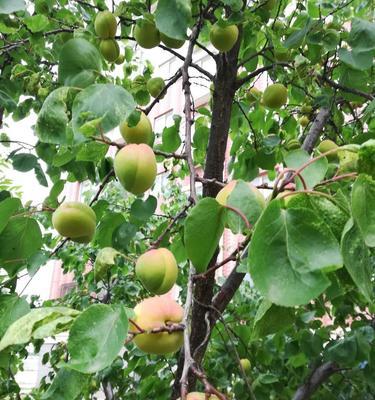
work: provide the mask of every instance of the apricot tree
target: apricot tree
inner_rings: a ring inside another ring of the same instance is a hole
[[[11,0],[0,0],[0,117],[2,153],[17,171],[34,174],[40,185],[50,189],[42,205],[22,203],[22,197],[4,177],[0,187],[0,399],[56,400],[93,399],[101,389],[106,399],[297,399],[374,399],[375,391],[374,249],[375,245],[375,126],[374,75],[375,29],[372,0],[219,0]],[[73,272],[76,287],[60,299],[41,301],[34,297],[26,299],[16,285],[21,276],[29,275],[31,281],[39,269],[52,259],[61,260],[64,272]],[[30,351],[30,342],[37,353],[47,337],[55,335],[57,343],[41,360],[51,371],[29,394],[21,394],[16,377]],[[169,96],[172,85],[180,86],[185,112],[161,132],[153,132],[149,117],[156,104]],[[146,54],[155,47],[180,61],[179,68],[165,81],[156,75],[150,62],[139,63],[138,48]],[[36,122],[22,140],[12,136],[12,123],[35,114]],[[82,202],[65,202],[64,189],[71,182],[86,183]],[[154,187],[158,171],[169,177],[160,199],[146,192]],[[207,105],[197,107],[192,92],[194,85],[207,87]],[[229,254],[223,253],[222,238],[230,233],[239,234],[238,244]],[[205,69],[195,58],[198,50],[210,59],[215,71]],[[181,289],[177,299],[161,296],[175,284]],[[228,276],[215,274],[228,263],[233,267]],[[112,130],[118,129],[126,142],[113,140]],[[59,332],[69,332],[67,343],[56,336]],[[260,183],[249,183],[261,175],[267,178]],[[181,189],[183,180],[188,181],[188,191]]]

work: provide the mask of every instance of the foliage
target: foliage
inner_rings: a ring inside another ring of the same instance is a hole
[[[375,395],[375,310],[374,299],[375,189],[374,159],[375,119],[374,77],[375,31],[372,0],[296,1],[191,0],[126,1],[84,0],[0,0],[0,141],[5,160],[0,162],[0,399],[67,400],[95,398],[97,390],[103,390],[107,399],[177,399],[180,395],[180,380],[184,365],[197,389],[229,399],[297,399],[297,388],[306,398],[337,399],[372,399]],[[179,302],[189,311],[181,327],[191,332],[190,345],[195,364],[179,355],[156,356],[142,353],[132,342],[133,332],[129,329],[135,304],[151,294],[135,279],[134,265],[138,257],[150,248],[167,247],[178,261]],[[125,145],[112,140],[112,131],[125,121],[134,127],[139,121],[139,108],[147,115],[171,87],[182,83],[185,117],[174,116],[174,124],[155,134],[153,149],[166,181],[157,192],[136,197],[122,188],[113,171],[113,153]],[[134,25],[141,20],[166,36],[168,42],[188,40],[180,51],[161,44],[159,50],[180,58],[182,67],[173,72],[159,96],[151,100],[146,87],[155,67],[138,53],[133,36]],[[74,181],[84,186],[83,201],[94,209],[97,221],[95,238],[87,245],[59,238],[51,223],[52,212],[63,202],[65,190]],[[62,298],[43,302],[17,294],[17,281],[25,274],[32,276],[50,259],[61,259],[64,273],[72,272],[76,286]],[[32,392],[21,396],[15,375],[22,370],[31,348],[37,353],[48,336],[56,336],[57,344],[42,357],[50,372]],[[100,53],[100,39],[95,32],[95,15],[109,8],[118,20],[117,39],[122,52],[117,64],[107,62]],[[49,188],[49,194],[41,206],[23,202],[20,190],[5,174],[9,163],[20,173],[35,175],[40,185]],[[227,53],[218,53],[209,43],[211,26],[239,30],[237,43],[215,48],[231,48]],[[288,91],[268,109],[260,92],[251,91],[261,76],[269,84],[283,85]],[[267,176],[265,208],[261,207],[245,183],[259,176],[261,170]],[[11,123],[36,115],[36,123],[22,141],[11,136]],[[214,199],[224,184],[224,175],[238,181],[225,206]],[[203,84],[211,95],[206,105],[195,108],[190,89]],[[115,249],[104,272],[92,269],[99,250],[109,247]],[[242,234],[237,249],[227,257],[222,255],[229,229]],[[198,47],[210,58],[215,72],[205,70],[192,55]],[[328,362],[332,372],[314,386],[310,377]],[[232,260],[235,269],[229,277],[215,277],[215,271]],[[317,148],[320,141],[328,139],[340,146],[322,155]],[[252,361],[247,375],[239,368],[242,357]],[[56,335],[62,331],[70,332],[67,344]],[[227,143],[230,161],[224,162]],[[199,180],[204,188],[197,194]],[[189,180],[190,191],[182,186]]]

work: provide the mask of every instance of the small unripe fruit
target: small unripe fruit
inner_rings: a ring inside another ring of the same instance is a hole
[[[127,121],[123,121],[120,125],[120,132],[122,136],[125,140],[127,144],[133,144],[131,143],[139,144],[143,143],[148,144],[152,141],[152,128],[151,123],[147,116],[141,111],[140,119],[136,125],[130,128]]]
[[[307,116],[302,116],[299,120],[299,122],[302,127],[306,127],[309,124],[310,120]]]
[[[277,109],[286,104],[288,99],[287,89],[284,85],[277,83],[271,85],[267,87],[263,94],[263,96],[262,100],[264,105],[269,108],[273,109]]]
[[[163,90],[165,87],[165,83],[163,79],[159,77],[157,77],[149,79],[146,86],[148,91],[152,97],[157,98]],[[165,95],[164,93],[163,98]]]
[[[114,161],[114,169],[117,177],[124,188],[128,191],[136,195],[139,195],[151,188],[155,180],[157,171],[157,165],[155,156],[151,148],[145,144],[129,144],[120,150],[117,154]]]
[[[327,139],[328,140],[324,140],[318,145],[317,150],[322,154],[327,152],[331,150],[337,149],[339,146],[331,140]],[[336,153],[329,154],[325,157],[331,162],[338,162],[338,158],[337,151]]]
[[[120,54],[118,58],[115,60],[115,64],[120,65],[125,61],[125,56],[124,54]]]
[[[186,400],[206,400],[206,394],[201,392],[192,392],[188,394],[187,393]],[[219,400],[217,396],[213,395],[209,396],[208,400]]]
[[[154,294],[159,295],[167,293],[174,285],[177,279],[178,272],[177,263],[173,254],[167,248],[161,248],[148,251],[139,257],[137,261],[135,270],[137,278],[140,280],[145,288]]]
[[[251,369],[251,364],[249,359],[245,358],[246,359],[242,359],[241,358],[240,363],[244,371],[245,372],[249,372]]]
[[[262,91],[254,87],[247,91],[246,96],[247,100],[252,104],[260,100],[262,96]]]
[[[299,149],[301,146],[301,144],[299,140],[297,139],[291,139],[286,142],[285,146],[288,151]]]
[[[212,44],[215,48],[221,52],[226,52],[232,49],[237,41],[239,33],[238,29],[236,25],[231,25],[222,27],[216,24],[211,27],[210,34],[210,40]]]
[[[289,61],[290,57],[290,52],[286,49],[277,49],[279,50],[275,50],[274,53],[275,59],[280,62],[285,62]]]
[[[168,297],[160,296],[147,298],[138,304],[134,309],[135,316],[134,321],[141,329],[148,331],[157,328],[165,327],[167,323],[181,323],[183,318],[183,308],[176,302]],[[183,343],[183,331],[178,331],[171,333],[166,332],[156,333],[144,333],[136,335],[133,341],[138,348],[146,353],[162,355],[175,352],[179,350]],[[130,323],[131,331],[135,332],[139,331],[136,326]]]
[[[96,17],[94,26],[96,34],[102,39],[107,39],[114,38],[116,33],[117,28],[117,24],[115,16],[110,12],[108,11],[103,11],[98,13]]]
[[[149,49],[153,48],[159,45],[160,41],[160,33],[153,22],[144,19],[137,23],[133,31],[134,37],[139,45],[144,48]]]
[[[301,113],[304,114],[310,114],[313,110],[312,106],[308,105],[303,105],[300,110]]]
[[[237,183],[237,180],[232,180],[217,193],[216,199],[218,203],[224,206],[226,205],[227,201],[228,198],[231,193],[235,187]],[[255,186],[250,183],[248,183],[248,185],[255,195],[257,199],[257,202],[263,207],[265,206],[265,202],[264,198],[262,194]]]
[[[96,216],[91,207],[83,203],[73,201],[71,202],[66,202],[60,205],[55,211],[52,216],[52,221],[53,227],[57,230],[59,234],[80,243],[87,243],[91,241],[95,233],[96,221]]]
[[[161,40],[167,47],[175,49],[181,48],[185,42],[184,40],[180,40],[171,38],[162,33],[160,33],[160,36]]]
[[[278,0],[265,0],[267,1],[261,0],[261,3],[263,3],[263,8],[269,11],[271,11],[275,8],[277,1]]]
[[[119,56],[120,52],[119,46],[115,39],[107,39],[106,40],[102,40],[100,43],[100,49],[101,53],[106,60],[110,62],[113,62],[117,60]]]

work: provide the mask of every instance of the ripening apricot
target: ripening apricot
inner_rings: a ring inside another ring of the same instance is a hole
[[[96,216],[91,207],[81,202],[72,201],[70,202],[66,202],[60,205],[55,211],[52,216],[52,221],[53,227],[57,230],[60,235],[71,239],[74,241],[81,243],[87,243],[91,241],[94,235],[96,226]]]
[[[135,316],[134,321],[139,327],[147,331],[157,328],[165,327],[167,323],[181,323],[183,318],[183,308],[176,302],[168,297],[161,296],[147,298],[138,304],[134,309]],[[162,355],[169,353],[173,353],[179,350],[183,343],[183,331],[178,331],[171,333],[166,332],[156,333],[144,333],[136,335],[134,339],[134,343],[138,348],[146,353]],[[134,324],[130,323],[131,331],[137,332],[137,328]]]
[[[124,188],[128,191],[136,195],[139,195],[151,188],[155,180],[157,171],[157,165],[155,156],[151,148],[145,144],[129,144],[120,150],[117,154],[114,161],[114,169],[117,177]]]
[[[104,58],[109,62],[114,62],[119,58],[120,52],[119,46],[116,40],[112,39],[107,39],[105,40],[101,40],[100,45],[99,44],[100,51]]]
[[[327,152],[338,148],[339,147],[336,143],[329,139],[325,139],[327,140],[324,140],[318,145],[317,150],[322,154]],[[338,157],[337,152],[335,153],[329,154],[325,157],[331,162],[336,162],[338,161]]]
[[[158,97],[165,87],[165,83],[163,79],[159,77],[155,77],[148,80],[146,87],[151,96],[155,98]],[[163,96],[164,98],[165,94],[165,92]]]
[[[142,111],[138,122],[135,126],[129,127],[127,121],[123,121],[120,125],[119,129],[122,136],[128,145],[133,143],[138,144],[143,143],[147,144],[151,143],[153,136],[152,128],[151,123],[148,117]]]
[[[261,99],[262,95],[262,91],[261,91],[255,87],[252,87],[251,89],[247,91],[246,96],[247,100],[252,104],[256,102]]]
[[[201,392],[192,392],[188,394],[186,398],[188,400],[206,400],[206,394]],[[209,398],[209,400],[219,400],[217,396],[213,395],[212,394]]]
[[[251,364],[249,359],[245,358],[246,359],[242,359],[241,358],[240,363],[244,371],[245,372],[249,372],[251,369]]]
[[[137,261],[135,270],[137,278],[141,281],[145,288],[154,294],[159,295],[167,293],[174,285],[177,279],[178,271],[176,259],[173,254],[167,248],[161,248],[157,249],[153,249],[148,251],[139,257]]]
[[[211,27],[210,34],[210,40],[212,44],[215,48],[221,52],[226,52],[232,49],[237,41],[239,33],[237,25],[230,25],[223,27],[217,24],[216,24]]]
[[[153,22],[145,19],[141,19],[143,20],[138,20],[133,31],[134,37],[139,45],[144,48],[149,49],[153,48],[159,45],[160,41],[160,33]]]
[[[105,39],[114,38],[116,33],[117,28],[117,24],[115,16],[110,12],[107,10],[108,11],[103,11],[98,13],[95,20],[94,26],[96,34],[102,39]]]
[[[160,33],[161,40],[167,47],[175,49],[181,48],[185,42],[184,40],[174,39],[169,37],[162,33]]]
[[[277,83],[269,86],[265,89],[262,100],[264,105],[269,108],[273,109],[277,109],[286,104],[288,99],[287,89],[284,85]]]

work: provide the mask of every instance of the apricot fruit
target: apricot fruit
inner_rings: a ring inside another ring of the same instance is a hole
[[[142,111],[140,117],[140,118],[137,124],[133,127],[129,127],[127,121],[123,121],[120,125],[119,129],[122,136],[127,144],[139,144],[143,143],[148,144],[152,141],[153,134],[152,133],[152,128],[151,123],[148,117]]]
[[[152,97],[157,98],[163,90],[165,87],[165,83],[163,79],[159,77],[157,77],[149,79],[146,86],[148,91]],[[164,93],[163,98],[165,95]]]
[[[206,400],[206,394],[201,392],[190,392],[186,397],[187,400]],[[217,396],[213,395],[212,394],[209,398],[209,400],[219,400]]]
[[[160,36],[161,40],[167,47],[175,49],[181,48],[185,42],[185,40],[174,39],[169,37],[162,33],[160,33]]]
[[[114,169],[117,177],[124,188],[128,191],[136,195],[139,195],[151,188],[155,180],[157,171],[157,165],[154,153],[149,145],[143,144],[130,144],[121,149],[117,154],[114,161]]]
[[[241,358],[240,363],[244,371],[245,372],[249,372],[251,369],[251,364],[249,359],[245,358],[246,359],[242,359]]]
[[[144,299],[134,309],[135,316],[133,320],[140,328],[146,331],[166,326],[169,323],[181,323],[183,318],[183,308],[177,302],[166,296],[157,296]],[[141,350],[146,353],[162,355],[175,352],[179,350],[183,343],[183,331],[177,331],[172,333],[165,332],[157,333],[147,333],[137,334],[133,340],[136,346]],[[131,331],[135,332],[139,331],[136,326],[130,322]]]
[[[334,142],[331,140],[327,139],[325,140],[324,140],[318,145],[317,150],[322,154],[327,152],[331,150],[337,149],[339,146]],[[338,162],[338,156],[337,151],[336,153],[329,154],[325,157],[331,162]]]
[[[99,38],[103,39],[107,39],[114,38],[116,33],[117,27],[117,22],[115,16],[107,10],[98,13],[95,20],[94,27],[95,31]]]
[[[262,91],[261,91],[255,87],[252,87],[251,89],[247,91],[246,96],[247,100],[251,103],[249,104],[253,104],[261,99],[262,95]]]
[[[269,86],[264,90],[262,101],[265,106],[271,109],[277,109],[286,104],[288,99],[288,96],[287,89],[284,85],[277,83]]]
[[[226,52],[231,50],[237,41],[239,33],[237,25],[230,25],[223,27],[219,26],[218,24],[214,24],[210,30],[210,40],[212,44],[215,48],[221,52]]]
[[[95,233],[96,223],[96,216],[91,207],[83,203],[75,201],[70,201],[62,204],[55,210],[52,216],[52,222],[53,226],[60,235],[71,239],[76,242],[83,243],[87,243],[91,241]]]
[[[160,41],[160,33],[153,22],[145,19],[137,20],[133,33],[135,39],[139,45],[143,48],[150,49],[155,47],[159,45]]]
[[[159,295],[167,293],[174,285],[177,279],[178,271],[176,259],[173,254],[167,248],[161,248],[157,249],[153,249],[148,251],[139,257],[136,263],[135,271],[137,277],[142,283],[145,288],[154,294]]]
[[[100,45],[99,44],[100,51],[104,58],[109,62],[114,62],[119,58],[120,52],[119,46],[116,40],[112,39],[104,39],[106,40],[101,40]]]
[[[299,123],[302,127],[306,127],[309,124],[310,120],[307,116],[301,116],[303,117],[299,118]]]

